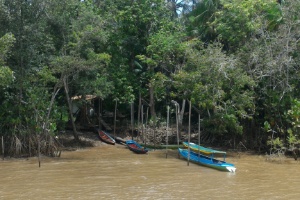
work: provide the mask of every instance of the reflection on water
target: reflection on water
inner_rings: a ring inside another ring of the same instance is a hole
[[[243,155],[239,157],[228,157],[227,161],[236,165],[237,169],[236,173],[223,172],[190,163],[188,167],[186,161],[177,157],[177,151],[170,149],[166,160],[166,150],[151,151],[145,155],[135,154],[121,145],[112,146],[103,144],[102,146],[71,152],[63,152],[61,158],[43,158],[39,169],[36,157],[28,160],[10,160],[0,161],[1,170],[0,177],[0,199],[107,199],[222,199],[300,199],[300,192],[298,186],[300,176],[299,163],[291,159],[286,163],[275,163],[265,162],[264,157],[255,155]]]

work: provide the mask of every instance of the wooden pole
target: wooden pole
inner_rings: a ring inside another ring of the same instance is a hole
[[[198,121],[199,119],[198,124],[198,144],[199,142],[198,146],[199,144],[198,149],[198,159],[200,156],[200,143],[201,145],[200,136],[200,112],[198,115]]]
[[[41,167],[41,163],[40,154],[40,138],[38,135],[38,159],[39,167]]]
[[[2,157],[3,155],[2,159],[4,160],[4,139],[2,135]]]
[[[145,138],[144,134],[144,130],[143,126],[144,128],[143,123],[143,103],[141,106],[141,123],[142,129],[141,130],[142,132],[142,136],[144,144],[145,144]]]
[[[133,141],[133,131],[134,117],[134,103],[131,103],[131,126],[132,134],[131,132],[132,138]]]
[[[138,112],[138,119],[137,123],[138,133],[139,138],[140,136],[140,121],[141,117],[140,119],[141,115],[140,117],[141,113],[141,109],[142,103],[141,93],[139,91],[139,97]]]
[[[168,155],[168,148],[167,150],[168,142],[168,134],[169,120],[169,106],[167,106],[167,123],[166,138],[166,159]]]
[[[117,108],[117,99],[115,103],[115,107],[114,120],[114,140],[116,137],[116,122]]]
[[[147,121],[148,123],[148,119],[149,107],[147,107],[146,116],[145,127],[147,127],[148,126]]]
[[[179,105],[176,101],[172,100],[171,102],[175,105],[175,109],[176,123],[176,127],[177,139],[177,143],[178,147],[176,148],[179,148],[179,127],[178,123],[179,125],[178,117],[179,109]],[[178,158],[180,158],[180,155],[178,150]]]
[[[146,115],[146,119],[145,126],[147,129],[145,130],[147,130],[145,134],[145,147],[146,145],[147,136],[148,130],[148,123],[147,125],[148,119],[149,107],[147,107]]]
[[[30,138],[28,143],[29,151],[29,157],[31,157],[31,145]]]
[[[178,118],[178,114],[179,108],[178,110],[178,106],[176,103],[175,107],[176,113],[176,125],[177,139],[177,144],[179,149],[179,133],[178,122],[179,124]],[[179,150],[178,152],[178,159],[180,157]]]
[[[156,149],[156,139],[155,141],[156,137],[156,132],[154,131],[156,131],[154,127],[153,129],[154,141],[153,140],[154,144],[154,149]]]
[[[187,164],[189,167],[190,153],[190,139],[191,125],[191,101],[189,101],[189,119],[188,134],[188,157]]]

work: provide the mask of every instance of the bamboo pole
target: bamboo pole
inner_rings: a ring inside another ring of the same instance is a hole
[[[132,141],[133,139],[133,131],[134,117],[134,103],[131,103],[131,129]]]
[[[198,159],[200,156],[200,143],[201,145],[200,136],[200,112],[198,115],[198,121],[199,119],[198,124]]]
[[[153,132],[154,138],[153,136],[154,140],[153,143],[154,141],[154,149],[156,149],[156,139],[155,141],[156,137],[156,132],[154,131],[156,131],[154,127]]]
[[[141,106],[141,122],[142,130],[141,128],[142,132],[142,136],[144,145],[145,145],[145,138],[144,133],[144,129],[143,122],[144,124],[143,119],[143,103]]]
[[[189,119],[188,134],[188,155],[187,164],[189,167],[190,153],[190,139],[191,125],[191,101],[189,101]]]
[[[166,138],[166,159],[168,156],[168,148],[167,150],[168,142],[168,134],[169,120],[169,106],[167,106],[167,123]]]
[[[114,120],[114,140],[116,137],[116,122],[117,108],[117,99],[115,103],[115,107]]]
[[[172,100],[171,102],[175,105],[175,109],[176,123],[176,127],[177,139],[177,143],[179,149],[179,125],[178,125],[179,123],[178,119],[179,105],[176,101]],[[178,158],[180,158],[180,155],[178,150]]]
[[[29,149],[29,157],[31,157],[31,143],[30,138],[28,143]]]
[[[3,158],[2,158],[4,161],[4,139],[2,135],[2,154]]]
[[[39,167],[41,167],[41,163],[40,152],[40,138],[38,135],[38,159]]]
[[[140,119],[141,115],[140,117],[141,113],[141,109],[142,103],[141,92],[139,92],[139,97],[138,112],[138,116],[137,125],[138,133],[137,133],[140,139]]]
[[[148,123],[147,125],[148,119],[149,107],[147,107],[146,115],[146,119],[145,126],[147,129],[146,128],[147,132],[145,134],[145,147],[146,145],[147,136],[148,130]]]
[[[177,143],[179,149],[179,128],[178,113],[179,109],[178,108],[178,104],[176,107],[176,125],[177,139]],[[178,159],[180,157],[179,150],[178,152]]]

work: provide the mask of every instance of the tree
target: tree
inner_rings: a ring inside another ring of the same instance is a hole
[[[282,23],[278,25],[276,31],[268,30],[267,23],[262,23],[262,27],[260,27],[261,33],[260,37],[252,37],[250,41],[245,44],[238,55],[243,63],[244,70],[254,79],[257,84],[255,101],[256,105],[257,118],[255,120],[257,126],[262,128],[265,121],[269,123],[272,130],[276,131],[278,135],[284,137],[288,125],[285,119],[284,114],[290,107],[292,100],[299,97],[299,91],[297,86],[299,85],[299,56],[297,52],[299,51],[298,40],[298,36],[300,32],[297,20],[299,19],[298,15],[296,14],[300,9],[298,2],[291,2],[283,4],[282,9],[283,16]],[[263,137],[265,137],[272,132],[266,132]]]
[[[281,19],[281,11],[277,3],[273,0],[264,1],[260,0],[250,1],[243,1],[243,2],[236,0],[230,1],[222,0],[222,8],[217,12],[214,20],[211,24],[211,26],[215,27],[216,32],[223,41],[227,44],[229,48],[234,48],[239,46],[243,44],[252,35],[258,35],[262,33],[258,30],[267,20],[267,29],[272,30]]]
[[[155,101],[160,102],[169,99],[172,95],[173,99],[176,95],[171,92],[172,88],[172,74],[176,73],[182,69],[185,61],[185,47],[186,47],[182,41],[183,41],[185,35],[181,31],[181,26],[173,24],[173,26],[164,26],[156,33],[152,35],[149,39],[149,43],[146,54],[137,56],[137,58],[147,66],[148,66],[147,76],[149,77],[149,85],[150,105],[151,105],[155,105]],[[182,123],[182,117],[179,117],[179,122],[181,126]],[[155,106],[150,108],[155,110]],[[152,115],[156,111],[152,110]],[[182,107],[184,111],[184,106],[182,106]],[[170,25],[173,23],[168,23]]]
[[[1,13],[1,35],[3,31],[9,31],[16,35],[16,41],[13,47],[11,56],[7,60],[7,65],[14,71],[15,81],[10,86],[5,95],[1,95],[2,105],[1,109],[5,118],[2,122],[2,126],[5,130],[6,135],[11,138],[11,142],[21,144],[20,149],[28,149],[26,140],[35,141],[29,146],[33,147],[40,140],[44,140],[48,147],[53,147],[52,140],[55,133],[59,111],[58,106],[65,107],[56,99],[60,92],[61,88],[65,87],[68,105],[70,109],[70,102],[69,89],[75,87],[74,94],[90,92],[105,96],[104,86],[110,85],[103,71],[103,66],[110,62],[110,56],[106,54],[104,48],[99,48],[105,41],[105,32],[101,30],[103,24],[100,18],[87,10],[90,9],[81,2],[76,0],[70,1],[9,1],[3,0],[0,5]],[[78,136],[75,130],[74,137],[78,139]],[[92,30],[92,34],[88,33]]]
[[[242,134],[242,128],[240,121],[243,119],[252,117],[254,107],[253,102],[253,88],[255,85],[254,81],[239,67],[239,61],[231,56],[227,56],[222,50],[223,46],[218,43],[214,43],[207,46],[195,39],[186,43],[190,46],[186,54],[187,62],[183,70],[174,76],[176,90],[183,95],[183,98],[190,98],[198,107],[207,111],[208,119],[205,124],[208,132],[209,131],[216,136],[226,133],[231,134],[226,138],[234,137]]]
[[[13,73],[11,69],[5,65],[6,58],[9,56],[10,50],[13,45],[15,41],[15,39],[13,35],[11,34],[5,34],[4,36],[0,38],[0,87],[4,87],[9,85],[13,80]]]
[[[195,8],[191,12],[187,14],[189,20],[187,25],[190,34],[194,37],[199,37],[205,41],[212,41],[218,38],[225,46],[226,50],[235,50],[242,45],[253,35],[258,36],[261,34],[260,29],[263,23],[267,23],[266,29],[273,30],[280,24],[282,17],[281,10],[276,1],[272,0],[266,0],[242,1],[236,0],[232,1],[224,0],[204,0],[199,2]]]
[[[149,39],[151,35],[153,35],[160,30],[160,27],[164,26],[168,26],[172,15],[166,6],[165,1],[159,0],[147,0],[145,1],[125,1],[124,7],[118,12],[117,19],[117,25],[114,27],[116,31],[111,35],[113,43],[109,46],[111,46],[112,63],[111,74],[117,74],[122,76],[119,72],[127,72],[123,74],[123,80],[130,84],[136,96],[141,92],[144,97],[148,93],[151,115],[154,119],[156,117],[154,100],[153,99],[153,87],[150,81],[153,68],[149,68],[150,66],[140,64],[137,55],[146,55],[146,48],[150,43]],[[147,90],[143,89],[147,87]]]
[[[193,5],[195,7],[183,17],[187,18],[186,22],[187,32],[191,37],[199,37],[204,41],[206,42],[213,41],[217,38],[217,34],[213,26],[209,25],[214,21],[216,17],[216,13],[220,10],[221,6],[220,0],[203,0]]]
[[[73,117],[71,101],[71,95],[79,95],[96,94],[103,98],[110,92],[111,84],[107,79],[107,75],[105,71],[105,66],[107,66],[110,61],[110,56],[105,51],[105,45],[107,34],[103,29],[104,25],[104,21],[99,16],[95,14],[91,8],[92,5],[87,2],[79,3],[75,1],[66,5],[66,2],[56,2],[57,6],[62,3],[64,10],[58,9],[50,20],[53,27],[58,26],[61,30],[60,34],[54,34],[52,37],[63,38],[62,44],[57,45],[63,56],[57,56],[57,58],[52,61],[52,73],[56,74],[60,77],[59,82],[63,85],[65,92],[69,110],[69,114],[73,129],[74,138],[79,141],[79,140]],[[72,88],[72,93],[70,92],[70,88]],[[64,13],[59,16],[60,12]],[[57,19],[54,22],[53,19]],[[68,9],[69,13],[66,12]]]
[[[49,35],[45,29],[46,25],[45,15],[44,11],[46,6],[43,2],[38,0],[32,1],[13,1],[1,0],[0,5],[1,14],[0,21],[0,34],[3,35],[9,33],[14,36],[15,40],[14,44],[11,49],[11,54],[6,60],[6,64],[13,72],[14,81],[9,84],[5,91],[1,95],[1,100],[2,122],[1,126],[3,133],[11,143],[10,147],[16,147],[16,149],[8,149],[11,154],[25,152],[30,154],[34,151],[34,147],[38,142],[38,136],[45,136],[45,150],[53,145],[48,145],[50,133],[43,132],[46,128],[44,122],[46,112],[48,104],[44,101],[48,97],[47,89],[38,84],[35,78],[38,72],[49,59],[50,55],[53,51],[52,41],[48,37]]]

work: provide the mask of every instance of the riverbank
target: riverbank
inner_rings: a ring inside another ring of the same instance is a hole
[[[95,132],[89,131],[78,131],[78,135],[80,139],[79,143],[75,141],[72,131],[68,130],[67,131],[61,132],[58,136],[58,140],[62,145],[61,151],[74,151],[80,149],[110,145],[101,141],[99,137]],[[286,156],[282,154],[271,154],[271,155],[267,153],[263,154],[253,151],[245,149],[235,149],[215,147],[207,146],[208,147],[227,152],[227,157],[241,158],[242,157],[252,155],[260,155],[265,157],[265,161],[272,162],[280,163],[289,162],[293,158],[288,155]],[[155,143],[147,141],[145,144],[141,136],[135,135],[135,137],[130,136],[130,134],[125,131],[122,134],[117,132],[116,136],[125,140],[129,140],[133,139],[150,149],[154,149],[158,150],[159,149],[163,150],[166,149],[166,143],[162,143],[162,134],[158,134],[160,139],[160,144],[159,142]],[[167,145],[167,149],[171,149],[176,150],[178,147],[175,143]],[[179,147],[182,147],[181,142]],[[116,145],[121,145],[120,143]]]
[[[61,132],[59,136],[58,134],[58,139],[57,139],[62,146],[62,150],[65,151],[69,151],[86,148],[95,147],[106,145],[110,145],[103,142],[101,141],[99,137],[95,132],[89,131],[78,131],[78,135],[80,140],[80,142],[76,142],[73,135],[72,131],[68,130],[69,131]],[[121,133],[116,134],[116,137],[122,138],[124,141],[133,139],[134,140],[138,142],[142,145],[150,149],[170,149],[177,150],[178,147],[176,143],[170,143],[166,146],[165,140],[162,140],[162,134],[157,134],[160,139],[160,140],[155,143],[148,140],[147,139],[145,143],[142,139],[142,136],[135,135],[135,137],[130,136],[130,135],[125,132],[123,133],[125,134],[119,134]],[[241,154],[242,153],[236,150],[221,148],[214,147],[210,147],[218,150],[225,151],[227,152],[227,156],[233,157],[240,156]],[[250,151],[245,152],[244,150],[244,153],[250,154],[254,154],[254,152]],[[180,141],[179,147],[183,148],[183,146]],[[170,135],[170,137],[175,137],[171,135]],[[121,144],[116,144],[119,145]]]

